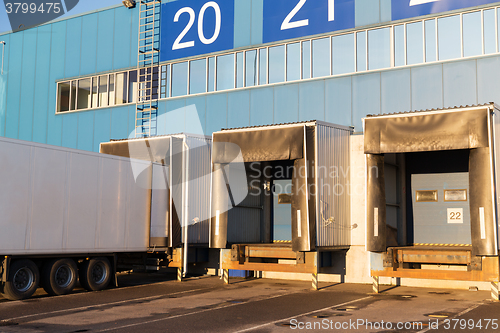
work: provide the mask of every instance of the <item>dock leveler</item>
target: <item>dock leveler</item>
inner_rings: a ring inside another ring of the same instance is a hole
[[[371,275],[374,279],[374,286],[377,292],[378,277],[388,277],[492,282],[492,297],[498,300],[499,262],[498,228],[500,201],[500,113],[497,105],[492,103],[486,105],[365,117],[364,151],[366,155],[367,179],[366,211],[367,225],[367,250],[371,252]],[[389,244],[388,225],[397,228],[397,242]]]
[[[349,156],[349,137],[352,132],[349,128],[318,121],[297,123],[223,130],[213,134],[212,215],[210,226],[210,248],[221,249],[220,268],[224,271],[226,284],[228,270],[310,273],[313,278],[313,288],[317,289],[317,278],[322,266],[331,266],[332,251],[346,251],[350,245]],[[236,180],[240,174],[246,175],[242,184]],[[239,158],[241,163],[235,163]]]

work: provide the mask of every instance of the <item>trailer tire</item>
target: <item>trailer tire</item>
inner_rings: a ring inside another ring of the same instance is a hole
[[[44,264],[41,273],[42,283],[41,283],[45,291],[50,295],[55,296],[68,294],[73,290],[77,282],[78,276],[78,269],[76,263],[71,259],[54,259]]]
[[[3,292],[5,297],[10,300],[22,300],[30,298],[35,292],[38,287],[40,279],[40,275],[38,267],[30,260],[19,260],[17,261],[13,261],[9,269],[9,275],[7,281],[4,286]]]
[[[96,257],[98,258],[93,258],[84,262],[80,268],[80,283],[83,288],[89,291],[98,291],[102,290],[106,288],[110,282],[112,274],[111,270],[111,266],[109,260],[104,257]]]

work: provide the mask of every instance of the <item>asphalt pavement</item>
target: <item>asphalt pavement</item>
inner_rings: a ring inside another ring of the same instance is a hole
[[[500,332],[500,303],[490,301],[488,292],[481,291],[449,290],[383,286],[381,294],[372,294],[371,285],[321,283],[319,292],[311,290],[310,282],[260,279],[231,279],[231,285],[224,285],[218,277],[190,278],[182,282],[175,281],[175,276],[161,273],[134,273],[119,276],[119,287],[97,292],[86,292],[78,288],[70,295],[50,297],[40,289],[32,299],[24,301],[10,301],[0,298],[0,332],[213,332],[288,332],[292,331],[323,332]]]

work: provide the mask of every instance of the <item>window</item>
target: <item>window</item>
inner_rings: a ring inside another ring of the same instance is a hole
[[[357,35],[357,71],[364,71],[367,69],[366,58],[366,32],[364,31],[362,32],[358,32]]]
[[[97,108],[98,106],[98,79],[97,77],[93,77],[92,80],[92,108]]]
[[[436,20],[428,20],[424,23],[425,27],[425,31],[426,49],[426,62],[436,61],[437,59],[436,38]]]
[[[280,46],[272,47],[269,48],[269,84],[275,83],[284,82],[285,78],[285,49],[284,44]]]
[[[77,81],[75,80],[76,81],[71,81],[71,89],[70,106],[70,110],[75,110],[76,97],[77,93]]]
[[[83,79],[79,80],[78,85],[78,96],[77,100],[78,100],[77,108],[78,110],[85,109],[89,108],[91,105],[91,79],[89,78],[87,79]]]
[[[217,56],[217,89],[218,91],[222,90],[233,89],[235,81],[234,77],[235,73],[234,68],[234,54],[227,54],[229,55]]]
[[[99,106],[108,106],[108,76],[106,75],[104,76],[100,76],[99,79]]]
[[[208,74],[208,92],[212,92],[215,91],[215,57],[210,57],[208,60],[208,67],[209,65]]]
[[[172,65],[172,97],[187,95],[188,73],[188,62],[183,62],[181,63],[177,63]]]
[[[300,43],[295,43],[287,45],[287,65],[286,63],[287,70],[286,81],[300,80],[300,72],[301,68],[300,63]]]
[[[253,51],[249,51],[245,52],[246,61],[245,68],[246,73],[245,74],[245,86],[248,87],[255,86],[258,84],[257,79],[257,65],[258,63],[257,50],[251,50]]]
[[[201,60],[190,61],[190,94],[195,94],[202,93],[206,92],[206,83],[207,85],[206,76],[206,59],[199,59]]]
[[[413,23],[407,24],[406,29],[407,39],[406,37],[407,45],[407,65],[419,64],[424,62],[424,52],[423,23],[421,22],[417,22]]]
[[[58,106],[57,108],[58,112],[66,112],[70,110],[69,106],[70,96],[70,82],[63,82],[58,85]]]
[[[354,34],[349,34],[345,35],[336,36],[332,37],[332,75],[350,73],[355,71],[355,58],[354,53],[355,49],[354,40]]]
[[[445,60],[457,58],[461,58],[461,44],[460,21],[460,15],[454,15],[456,16],[445,17],[438,19],[438,40],[439,60]]]
[[[114,105],[115,97],[115,83],[114,85],[115,79],[115,74],[111,74],[109,77],[109,105],[112,106]]]
[[[330,38],[324,38],[320,39],[312,40],[312,70],[314,78],[326,76],[330,75]]]
[[[484,38],[485,50],[485,54],[490,54],[496,52],[495,29],[495,9],[484,10]]]
[[[303,42],[302,43],[302,79],[307,79],[311,78],[311,56],[310,41],[305,41]]]
[[[165,65],[161,67],[161,75],[160,94],[160,98],[166,98],[170,97],[170,65]]]
[[[260,85],[267,84],[267,49],[260,49],[259,52],[259,83]]]
[[[243,52],[238,52],[236,55],[236,88],[240,88],[244,86],[244,67]]]
[[[121,73],[117,73],[116,76],[116,83],[115,100],[115,104],[118,105],[124,104],[128,102],[127,93],[127,89],[128,85],[127,81],[128,79],[126,71]]]
[[[391,48],[390,43],[390,28],[382,28],[368,31],[368,69],[371,70],[386,68],[391,67],[391,56],[390,52]]]
[[[394,27],[394,36],[395,66],[402,66],[406,65],[405,60],[405,47],[406,49],[405,40],[405,26],[403,25],[399,25]]]
[[[481,13],[480,10],[476,12],[468,13],[463,15],[463,52],[464,57],[481,55],[482,53]]]
[[[138,78],[137,71],[130,71],[128,77],[128,102],[131,103],[135,103],[137,102],[138,92]]]

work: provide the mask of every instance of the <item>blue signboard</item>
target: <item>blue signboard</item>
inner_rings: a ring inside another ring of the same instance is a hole
[[[397,20],[438,13],[471,7],[497,2],[499,0],[392,0],[392,20]]]
[[[180,1],[169,2],[162,5],[161,16],[161,33],[162,39],[160,53],[160,61],[165,61],[208,53],[225,50],[232,49],[234,45],[234,0],[215,0],[211,1],[203,0],[184,0]]]
[[[264,0],[263,42],[265,43],[317,34],[352,28],[355,26],[355,0]]]

